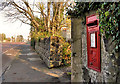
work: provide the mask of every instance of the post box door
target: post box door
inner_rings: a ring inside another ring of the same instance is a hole
[[[89,60],[88,66],[93,69],[99,69],[99,65],[100,65],[99,61],[100,57],[99,59],[99,53],[98,55],[99,52],[97,44],[97,40],[99,40],[97,38],[98,32],[91,32],[93,33],[89,33],[89,38],[90,36],[89,43],[90,41],[89,49],[89,53],[87,54],[89,54],[88,58],[89,56],[88,60],[89,58],[88,62]]]

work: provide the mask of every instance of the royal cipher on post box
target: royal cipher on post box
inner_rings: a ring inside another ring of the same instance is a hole
[[[87,48],[88,62],[88,68],[92,69],[99,72],[101,71],[100,55],[100,36],[99,21],[99,16],[97,15],[91,15],[86,17],[86,21],[87,35]]]

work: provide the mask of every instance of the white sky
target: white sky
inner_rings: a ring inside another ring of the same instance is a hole
[[[30,26],[26,24],[22,23],[22,26],[20,21],[17,21],[13,23],[9,21],[7,21],[8,18],[3,15],[5,15],[4,12],[0,12],[0,33],[5,33],[6,35],[6,37],[16,36],[15,37],[18,35],[23,35],[24,39],[27,39],[30,31]],[[39,2],[47,2],[47,0],[27,0],[29,1],[29,3],[33,4],[34,1],[36,2],[34,3]],[[3,0],[0,1],[1,3],[2,1]],[[18,1],[20,0],[15,0]]]
[[[16,36],[19,35],[23,35],[23,36],[26,40],[28,36],[30,31],[30,26],[26,24],[23,24],[22,22],[22,26],[20,21],[15,21],[17,22],[11,23],[10,21],[6,21],[9,19],[6,17],[5,17],[3,12],[0,12],[0,33],[5,33],[6,35],[6,37]]]

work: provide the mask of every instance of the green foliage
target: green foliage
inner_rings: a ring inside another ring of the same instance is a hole
[[[119,48],[118,48],[120,44],[120,25],[118,25],[120,22],[120,18],[119,20],[120,16],[120,2],[118,3],[111,3],[113,2],[109,3],[105,2],[107,3],[103,3],[101,9],[100,7],[98,11],[100,18],[99,16],[100,21],[98,22],[100,22],[100,26],[102,33],[106,34],[105,35],[108,40],[111,39],[113,40],[111,41],[115,43],[115,51],[118,52]]]
[[[67,72],[67,75],[72,75],[72,73],[71,72]]]
[[[86,11],[87,12],[90,12],[92,10],[96,10],[101,7],[101,3],[99,2],[76,2],[76,6],[73,8],[68,9],[67,13],[69,13],[67,14],[73,16],[71,17],[76,17],[85,16]]]
[[[70,44],[67,42],[66,41],[63,45],[63,56],[65,56],[69,55],[69,57],[71,53],[70,48]]]
[[[72,16],[70,17],[80,17],[80,16],[84,17],[84,20],[86,15],[84,14],[93,10],[96,11],[94,10],[98,11],[95,13],[99,13],[99,24],[101,33],[103,33],[108,40],[112,38],[113,40],[112,42],[116,43],[115,44],[115,50],[117,53],[120,47],[120,2],[106,2],[102,3],[98,2],[100,3],[96,2],[76,2],[76,6],[72,9],[69,9],[67,13],[70,15]]]
[[[71,44],[67,42],[64,42],[63,44],[62,51],[63,61],[65,65],[67,65],[71,63]]]

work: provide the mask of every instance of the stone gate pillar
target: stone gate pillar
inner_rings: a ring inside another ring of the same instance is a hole
[[[82,80],[82,71],[81,70],[82,66],[82,62],[81,64],[82,60],[81,57],[82,59],[82,29],[81,25],[82,27],[81,23],[81,19],[77,18],[72,18],[71,22],[72,20],[71,24],[72,26],[71,31],[71,35],[72,41],[73,39],[71,46],[72,44],[72,59],[71,57],[72,62],[71,60],[72,72],[71,81],[74,82],[81,82]]]

